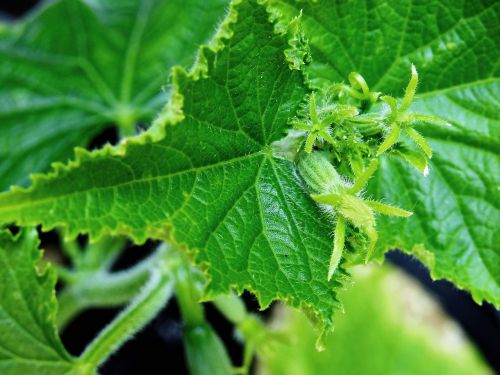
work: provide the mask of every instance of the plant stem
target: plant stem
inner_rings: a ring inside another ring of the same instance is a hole
[[[128,306],[92,341],[79,358],[79,361],[86,366],[97,368],[115,351],[135,333],[147,324],[158,312],[166,303],[172,294],[173,283],[170,274],[170,265],[163,261],[157,268],[152,270],[150,279],[144,288]]]
[[[126,245],[126,239],[123,237],[109,237],[107,236],[95,243],[89,243],[82,255],[81,264],[82,268],[91,270],[100,269],[109,269],[116,258]]]
[[[134,136],[136,133],[136,120],[137,120],[135,112],[125,105],[120,105],[117,109],[116,120],[119,130],[121,139],[131,136]]]
[[[186,326],[195,326],[204,323],[205,319],[202,305],[198,302],[200,297],[191,273],[192,273],[187,264],[181,264],[176,267],[175,274],[175,291],[178,303]]]
[[[262,349],[263,343],[269,343],[271,337],[262,321],[256,316],[248,312],[242,300],[233,294],[216,297],[213,302],[219,311],[232,323],[237,327],[245,342],[243,364],[236,372],[239,374],[247,374],[249,370],[255,351],[258,346]]]
[[[213,329],[205,320],[203,306],[199,303],[200,293],[197,287],[193,270],[186,260],[179,256],[179,263],[174,272],[175,278],[175,289],[176,295],[184,321],[184,342],[190,373],[194,375],[210,375],[214,374],[223,375],[233,375],[234,373],[229,357],[222,342]]]
[[[64,254],[73,262],[77,262],[81,254],[81,249],[76,239],[74,240],[65,240],[64,236],[59,230],[60,243],[61,249]]]
[[[77,281],[63,289],[58,298],[59,305],[58,318],[58,327],[61,332],[70,321],[84,309],[92,307],[113,307],[125,304],[129,301],[139,292],[141,287],[146,283],[150,275],[151,268],[165,257],[165,249],[159,248],[155,253],[128,270],[111,273],[105,270],[100,270],[97,272],[83,272],[80,274],[75,274]]]
[[[249,315],[243,302],[240,298],[233,294],[228,295],[223,295],[216,298],[212,301],[219,311],[232,323],[236,325],[241,324]]]

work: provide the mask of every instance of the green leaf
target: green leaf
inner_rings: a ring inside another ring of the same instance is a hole
[[[380,233],[379,254],[396,246],[414,254],[430,266],[434,278],[446,278],[471,292],[476,301],[487,300],[500,307],[500,253],[498,224],[500,220],[500,139],[498,109],[500,105],[500,84],[498,59],[500,2],[484,3],[478,0],[463,2],[435,0],[417,4],[409,0],[394,2],[375,1],[367,5],[366,1],[298,3],[291,1],[275,3],[289,19],[302,10],[302,25],[311,45],[312,63],[308,69],[309,78],[319,85],[344,80],[352,70],[360,72],[373,90],[403,98],[402,82],[406,82],[411,63],[415,64],[421,76],[416,102],[411,110],[441,117],[454,125],[451,129],[423,123],[418,129],[432,147],[434,155],[429,164],[430,175],[423,180],[411,167],[396,158],[383,158],[378,174],[372,181],[370,191],[375,197],[416,212],[408,221],[379,217],[378,228]]]
[[[402,374],[411,375],[434,374],[448,375],[491,374],[491,370],[460,329],[416,283],[403,274],[385,265],[381,267],[369,266],[353,270],[354,286],[341,293],[345,314],[339,311],[336,317],[335,330],[326,342],[326,350],[320,353],[314,349],[315,334],[307,320],[301,315],[289,309],[278,311],[270,326],[288,339],[288,343],[283,339],[281,344],[269,342],[267,346],[274,345],[259,357],[262,373],[278,375],[327,374],[333,373],[344,375],[375,375],[384,374],[389,375]]]
[[[41,253],[38,249],[39,242],[35,231],[25,230],[14,236],[7,230],[1,230],[0,235],[0,300],[0,373],[7,375],[30,374],[68,374],[73,368],[74,359],[69,355],[63,346],[57,334],[55,326],[55,318],[57,307],[54,288],[56,281],[55,271],[49,266],[40,263]]]
[[[165,102],[166,95],[161,88],[167,80],[170,67],[176,64],[190,65],[197,49],[214,31],[217,20],[221,18],[228,0],[168,0],[114,0],[108,1],[61,0],[48,3],[21,22],[0,28],[0,192],[12,184],[26,184],[28,173],[47,171],[51,162],[68,160],[75,146],[86,146],[91,139],[106,128],[115,125],[120,126],[125,134],[132,132],[136,124],[149,122]]]
[[[271,143],[282,138],[288,127],[288,119],[296,113],[307,92],[301,72],[290,68],[284,53],[289,47],[288,39],[275,33],[264,8],[254,2],[245,1],[234,6],[212,47],[202,47],[197,68],[190,74],[177,67],[173,73],[174,91],[169,105],[160,116],[160,121],[145,135],[129,139],[115,148],[108,147],[93,153],[80,150],[75,161],[66,166],[56,165],[51,175],[35,177],[31,188],[14,190],[0,195],[0,222],[14,221],[22,225],[41,223],[46,230],[58,226],[64,226],[69,237],[84,231],[96,239],[105,233],[130,235],[137,243],[149,238],[166,239],[188,249],[193,255],[196,263],[206,269],[209,278],[208,297],[234,289],[254,291],[263,308],[278,298],[314,313],[327,326],[331,326],[333,310],[338,306],[336,291],[346,276],[340,268],[331,281],[327,281],[328,263],[332,245],[329,220],[318,213],[315,204],[306,194],[291,162],[272,156]]]

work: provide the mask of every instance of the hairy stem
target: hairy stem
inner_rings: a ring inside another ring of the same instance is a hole
[[[87,366],[97,368],[115,351],[151,320],[166,303],[172,294],[173,286],[173,282],[170,273],[171,268],[169,262],[163,261],[158,266],[151,270],[151,276],[147,284],[142,290],[124,310],[92,341],[79,358],[79,361]]]
[[[96,272],[86,272],[78,275],[78,280],[64,289],[62,291],[58,297],[59,306],[58,315],[58,327],[61,332],[72,319],[76,316],[83,310],[93,307],[113,307],[122,305],[128,302],[139,292],[141,287],[146,283],[150,275],[150,269],[162,259],[166,250],[160,247],[155,253],[130,269],[122,271],[111,273],[105,270],[100,270]]]

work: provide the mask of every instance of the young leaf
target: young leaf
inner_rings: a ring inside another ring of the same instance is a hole
[[[308,69],[309,77],[319,86],[329,82],[340,82],[352,71],[361,72],[372,89],[402,98],[401,82],[406,82],[408,69],[413,62],[419,71],[420,83],[412,111],[440,117],[451,123],[454,127],[441,127],[432,122],[420,124],[416,129],[428,140],[434,154],[429,164],[429,176],[423,179],[407,165],[396,158],[384,157],[377,176],[371,181],[370,190],[374,197],[414,211],[413,217],[403,221],[381,216],[377,226],[380,233],[379,254],[388,249],[398,247],[414,254],[429,266],[435,278],[447,278],[461,288],[469,290],[477,301],[487,300],[500,307],[500,248],[498,244],[500,165],[499,109],[500,85],[498,65],[498,43],[500,2],[485,4],[478,0],[459,3],[452,1],[431,0],[419,5],[408,0],[396,2],[376,1],[367,5],[364,1],[339,2],[323,1],[301,3],[290,0],[274,2],[289,19],[302,11],[302,24],[305,35],[310,42],[313,62]],[[426,173],[428,167],[422,164],[422,170]]]
[[[217,20],[223,16],[228,0],[195,0],[191,1],[175,0],[114,0],[103,2],[76,0],[61,0],[48,3],[21,22],[0,28],[0,192],[12,184],[26,183],[28,174],[47,170],[51,162],[70,158],[74,146],[86,146],[93,137],[108,126],[119,125],[124,133],[132,133],[136,124],[149,122],[161,107],[167,97],[160,87],[167,81],[170,66],[177,64],[190,65],[198,45],[206,40],[214,30]]]
[[[48,375],[69,373],[74,367],[74,358],[69,355],[63,346],[57,334],[55,326],[55,318],[57,307],[54,289],[56,281],[55,271],[49,266],[40,264],[41,253],[38,249],[39,242],[35,231],[24,230],[14,236],[7,230],[0,230],[0,373],[7,375],[30,374],[34,373]]]
[[[96,239],[104,233],[127,234],[140,243],[148,237],[166,239],[187,248],[193,253],[196,263],[206,269],[209,279],[208,296],[228,292],[231,288],[252,290],[264,307],[279,298],[294,306],[308,308],[327,326],[331,325],[332,314],[337,305],[336,292],[346,275],[340,268],[329,282],[326,277],[331,250],[330,221],[318,214],[314,203],[305,192],[292,163],[272,156],[271,143],[281,138],[307,93],[301,71],[291,69],[283,51],[289,48],[286,37],[276,34],[265,9],[253,1],[243,1],[232,8],[212,48],[202,47],[196,69],[190,74],[177,67],[173,73],[174,92],[170,103],[151,130],[143,136],[130,139],[115,148],[108,147],[93,153],[78,151],[77,160],[66,166],[58,165],[50,175],[34,177],[33,186],[27,190],[19,189],[0,195],[0,221],[14,221],[20,224],[41,223],[45,229],[63,225],[71,237],[84,231]]]

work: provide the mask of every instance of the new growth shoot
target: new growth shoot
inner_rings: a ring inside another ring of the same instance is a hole
[[[361,233],[366,240],[361,249],[355,249],[365,253],[365,262],[372,257],[378,237],[376,226],[376,213],[406,218],[413,214],[409,211],[366,198],[363,191],[379,165],[378,158],[384,153],[402,157],[426,175],[428,170],[426,159],[432,158],[432,150],[426,140],[413,126],[419,123],[424,122],[440,125],[450,125],[446,122],[434,116],[414,113],[409,110],[413,102],[418,84],[418,74],[415,66],[411,64],[411,77],[400,102],[394,97],[371,91],[363,77],[359,73],[353,72],[348,76],[350,85],[336,84],[328,88],[311,93],[309,97],[308,105],[293,123],[294,129],[304,132],[303,148],[299,149],[298,162],[299,171],[309,190],[311,198],[330,216],[334,224],[333,237],[333,247],[328,270],[328,281],[332,278],[342,259],[351,228],[357,233]],[[402,132],[418,146],[418,150],[412,149],[400,139]],[[376,111],[367,112],[379,100],[384,105],[376,107]]]

